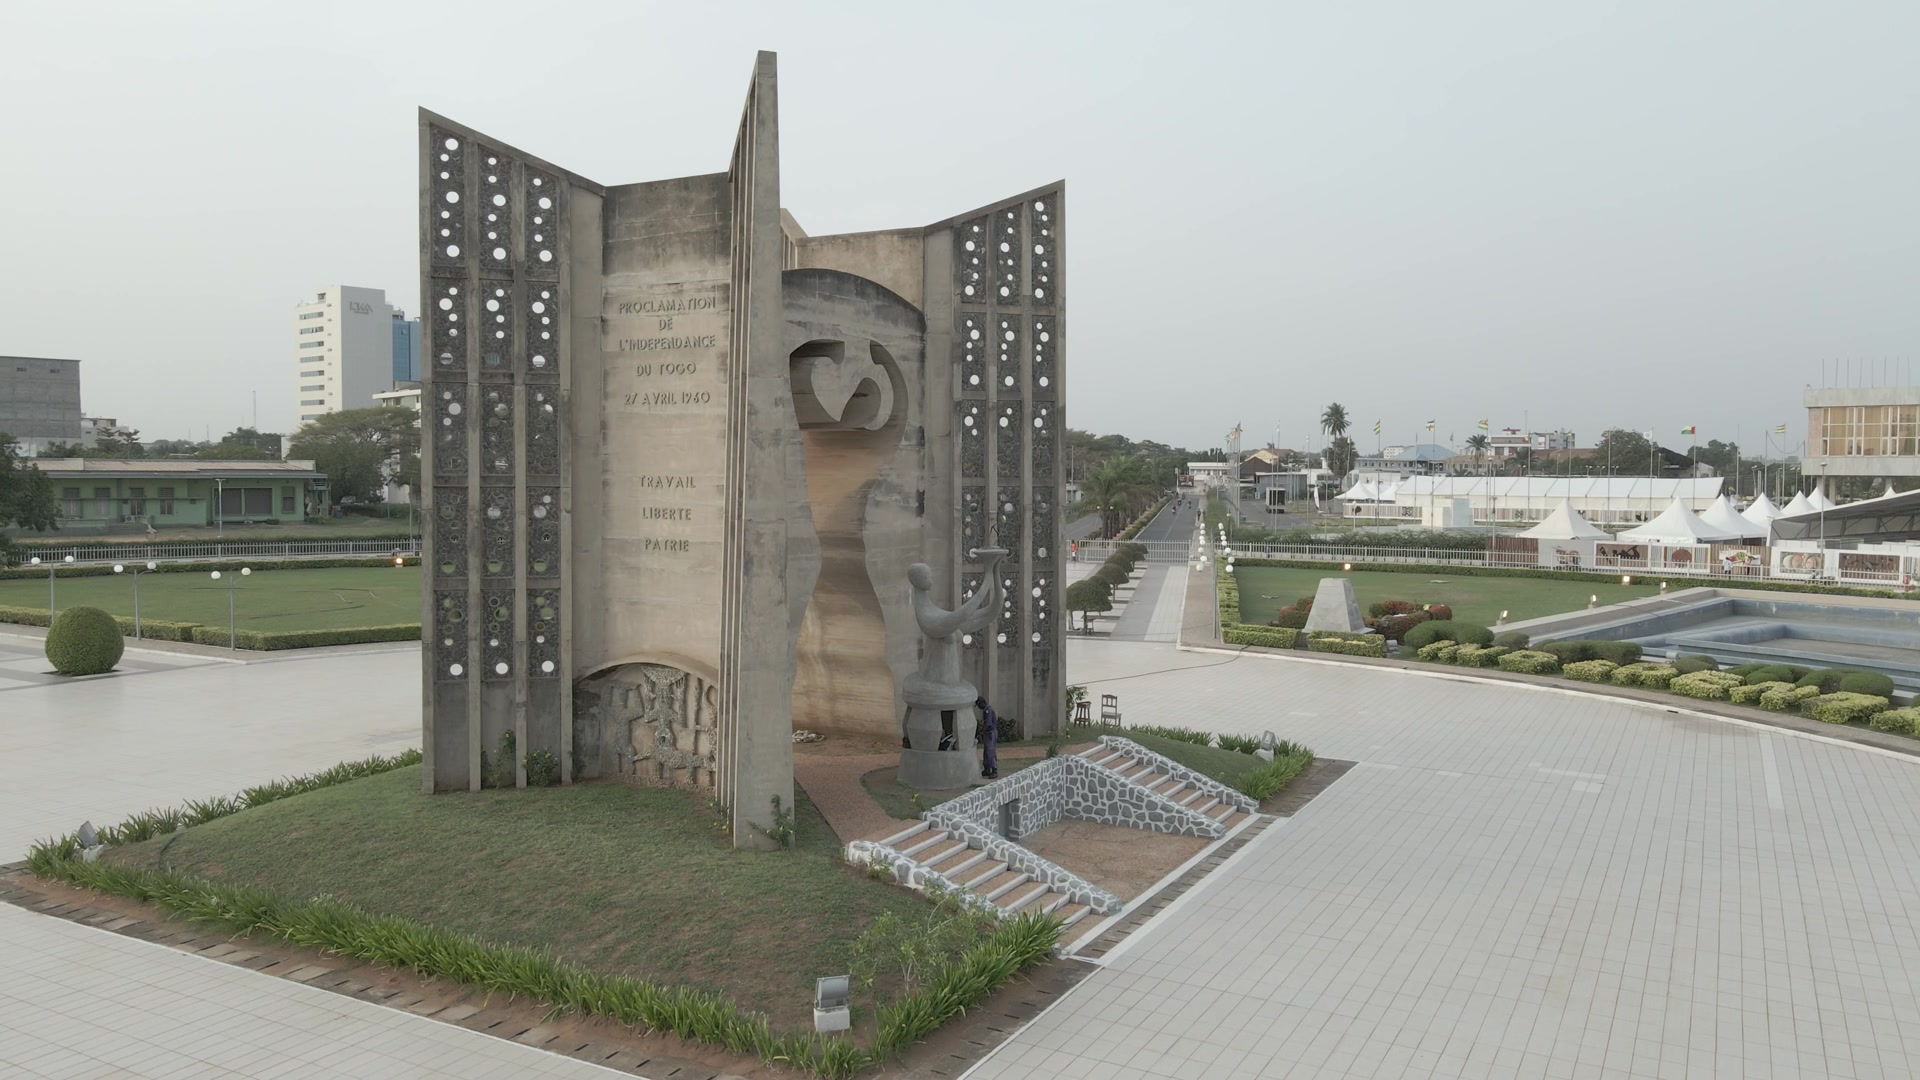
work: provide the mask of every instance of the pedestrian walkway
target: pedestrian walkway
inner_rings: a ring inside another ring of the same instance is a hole
[[[158,653],[140,653],[138,663],[157,656],[178,662],[123,676],[59,679],[0,692],[0,843],[0,863],[21,857],[34,840],[71,832],[86,820],[105,825],[150,808],[232,792],[276,777],[325,769],[343,760],[402,751],[420,746],[418,649],[347,654],[237,664]]]
[[[1068,663],[1092,694],[1119,693],[1127,717],[1252,735],[1265,730],[1359,764],[1283,826],[1271,829],[1105,959],[1105,966],[970,1074],[974,1080],[1026,1077],[1178,1078],[1459,1077],[1914,1077],[1920,1062],[1920,1021],[1910,1008],[1920,971],[1920,841],[1911,813],[1920,802],[1920,763],[1867,749],[1594,697],[1309,662],[1182,653],[1150,643],[1072,640]]]
[[[97,1078],[235,1080],[272,1077],[276,1080],[475,1080],[482,1077],[570,1080],[633,1076],[458,1027],[131,938],[0,904],[0,1071],[0,1076],[30,1080]]]

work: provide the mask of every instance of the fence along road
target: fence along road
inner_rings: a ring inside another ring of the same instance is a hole
[[[40,557],[44,563],[61,564],[70,556],[75,564],[93,564],[156,561],[201,561],[240,558],[311,559],[357,556],[419,555],[419,541],[415,538],[401,541],[372,539],[289,541],[187,541],[147,544],[117,544],[31,545],[26,555]]]

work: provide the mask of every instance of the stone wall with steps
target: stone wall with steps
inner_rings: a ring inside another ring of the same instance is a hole
[[[953,892],[963,903],[1001,918],[1028,912],[1055,913],[1070,925],[1090,913],[1107,916],[1125,908],[1122,899],[1020,845],[1018,840],[1068,818],[1216,840],[1258,808],[1251,798],[1124,739],[1108,736],[1080,755],[1050,758],[925,812],[921,820],[882,840],[857,840],[846,845],[847,859],[860,865],[884,867],[898,882],[917,889]],[[1015,839],[1000,835],[1003,806],[1018,799],[1018,813],[1011,816]]]

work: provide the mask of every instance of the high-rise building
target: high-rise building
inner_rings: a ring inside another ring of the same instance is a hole
[[[333,285],[317,292],[314,300],[296,304],[294,321],[297,419],[302,424],[328,412],[371,407],[372,395],[389,390],[395,378],[398,326],[405,323],[405,315],[387,303],[382,290]]]
[[[420,319],[408,320],[403,311],[395,309],[392,319],[393,349],[392,380],[396,387],[402,383],[418,383],[420,379]]]
[[[0,356],[0,430],[16,439],[21,454],[36,455],[52,443],[77,443],[82,435],[79,360]]]

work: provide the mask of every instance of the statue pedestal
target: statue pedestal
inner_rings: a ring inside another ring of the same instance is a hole
[[[903,749],[896,777],[902,783],[917,790],[951,790],[969,787],[981,767],[973,750],[974,734],[973,688],[965,683],[944,685],[933,683],[918,676],[909,676],[903,688],[909,706],[906,725],[909,748]],[[946,717],[950,715],[955,748],[950,750],[939,749],[947,727]]]
[[[897,775],[900,782],[917,791],[948,791],[968,788],[979,772],[979,762],[970,748],[947,751],[926,751],[907,749],[902,751]],[[970,744],[972,740],[970,730],[966,742]]]

